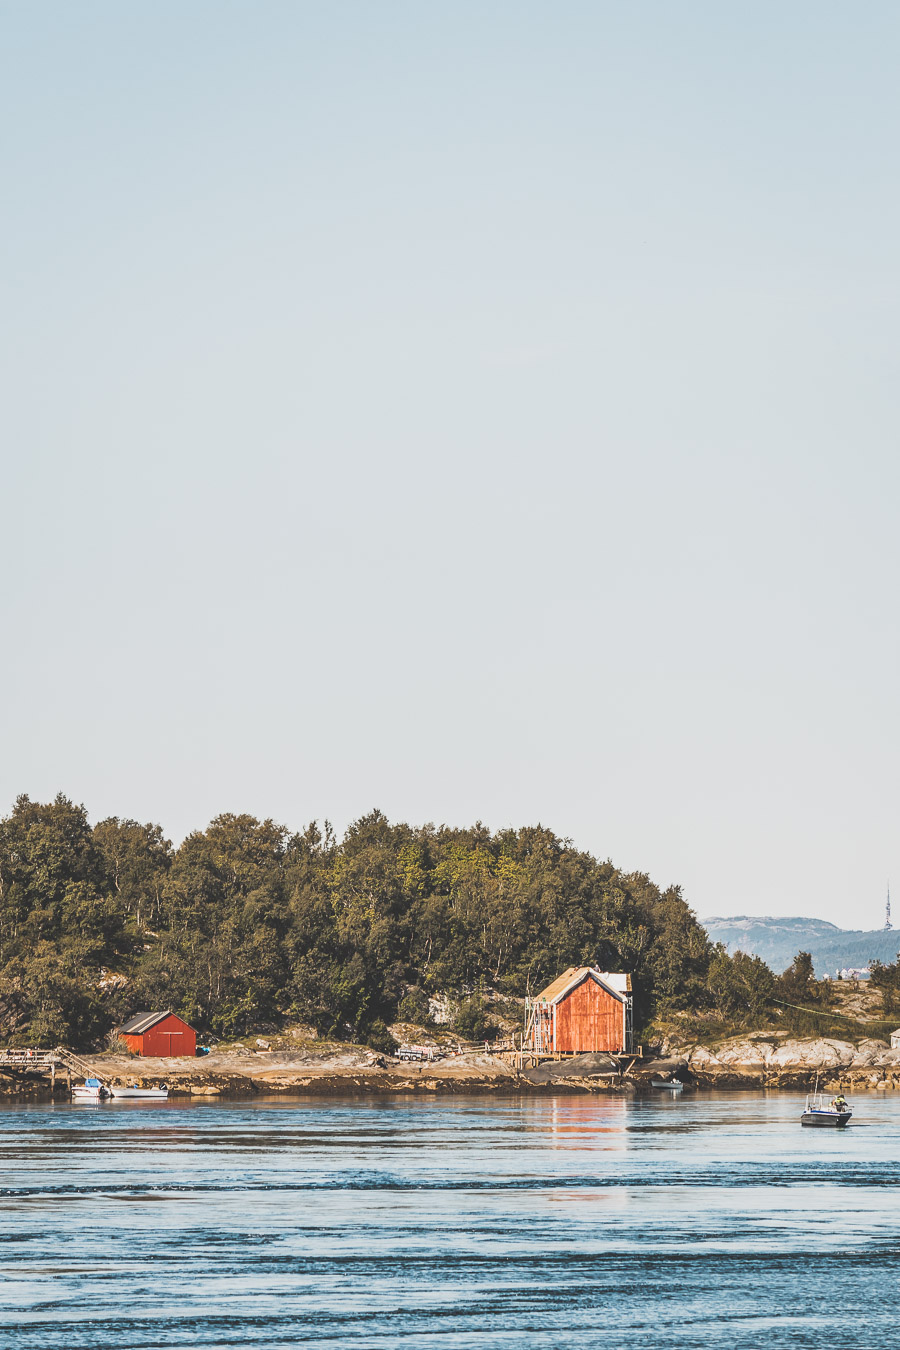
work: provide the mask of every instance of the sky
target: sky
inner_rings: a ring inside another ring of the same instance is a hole
[[[2,452],[0,814],[22,793],[84,801],[93,821],[112,815],[159,822],[175,842],[225,810],[300,827],[328,817],[339,830],[376,805],[395,821],[549,827],[600,858],[682,888],[698,914],[811,914],[851,928],[880,926],[888,877],[900,897],[898,538],[899,9],[894,4],[759,4],[381,0],[7,4],[0,6]]]

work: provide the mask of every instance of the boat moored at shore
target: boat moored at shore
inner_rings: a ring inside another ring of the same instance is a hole
[[[135,1084],[124,1086],[110,1085],[109,1092],[114,1100],[125,1099],[164,1100],[168,1098],[168,1087],[164,1083],[158,1087],[150,1088],[141,1087]]]
[[[73,1099],[80,1100],[99,1101],[104,1100],[110,1095],[109,1090],[97,1077],[88,1077],[83,1085],[72,1085],[71,1092]]]
[[[142,1087],[135,1083],[124,1085],[106,1084],[96,1077],[88,1077],[84,1084],[71,1086],[71,1096],[75,1100],[98,1102],[102,1101],[128,1099],[157,1100],[167,1100],[169,1092],[167,1084],[151,1087]]]

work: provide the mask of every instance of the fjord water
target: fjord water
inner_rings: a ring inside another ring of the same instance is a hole
[[[24,1105],[0,1108],[0,1345],[11,1350],[200,1347],[395,1346],[518,1350],[534,1346],[799,1347],[834,1341],[845,1348],[897,1345],[894,1289],[900,1254],[900,1101],[874,1094],[856,1100],[854,1121],[846,1132],[800,1128],[801,1098],[794,1094],[739,1094],[639,1100],[600,1097],[404,1100],[312,1100]]]

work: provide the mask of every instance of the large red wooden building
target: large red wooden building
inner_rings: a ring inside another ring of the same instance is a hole
[[[133,1053],[147,1057],[196,1056],[196,1033],[187,1023],[170,1011],[148,1013],[140,1013],[120,1028],[119,1034]]]
[[[632,1000],[631,979],[629,974],[602,972],[590,966],[569,968],[526,1005],[525,1050],[539,1055],[572,1054],[597,1051],[618,1054],[633,1054]]]

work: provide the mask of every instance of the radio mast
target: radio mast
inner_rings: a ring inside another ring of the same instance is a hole
[[[889,882],[888,880],[884,929],[884,931],[890,931],[893,926],[891,920],[891,906],[890,897]]]

